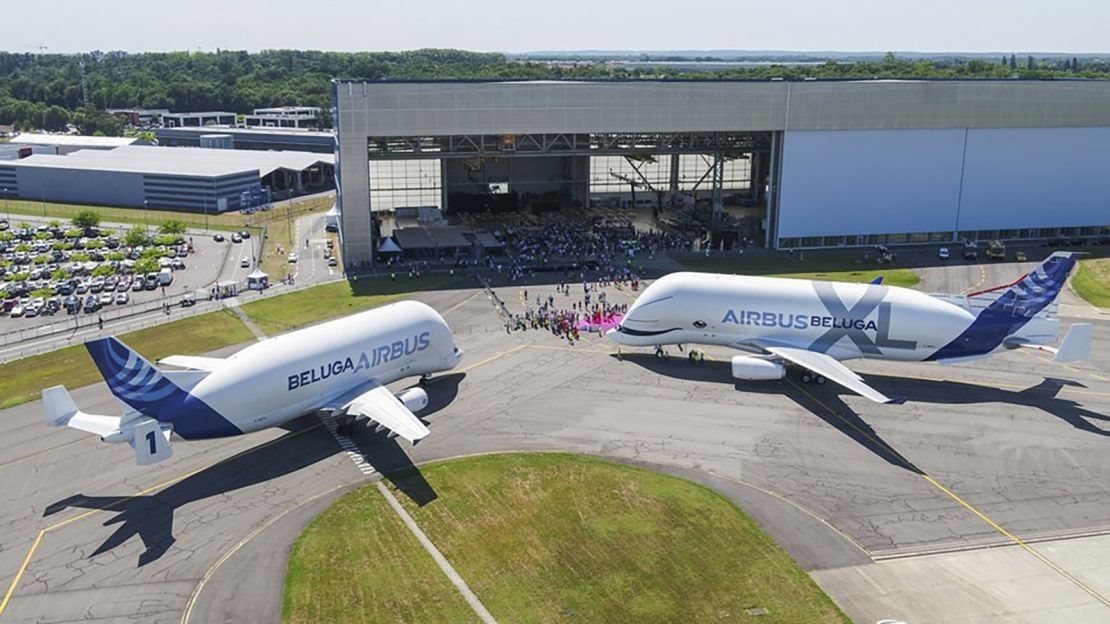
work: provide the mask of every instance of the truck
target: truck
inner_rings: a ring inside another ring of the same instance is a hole
[[[968,240],[970,241],[965,241],[962,254],[964,259],[971,260],[976,260],[978,257],[978,246],[976,242]]]
[[[998,240],[993,240],[988,243],[986,251],[987,257],[998,260],[1004,259],[1006,254],[1004,243]]]

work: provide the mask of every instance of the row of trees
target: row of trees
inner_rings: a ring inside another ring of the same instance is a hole
[[[331,105],[330,78],[404,79],[719,78],[745,79],[860,78],[1110,78],[1110,62],[1097,59],[1018,59],[1015,55],[1003,56],[999,62],[984,60],[926,60],[900,59],[891,54],[877,61],[828,63],[804,66],[774,65],[705,72],[670,69],[627,69],[603,62],[585,63],[514,61],[501,54],[429,49],[405,52],[364,52],[356,53],[278,50],[249,53],[244,51],[190,52],[128,54],[120,52],[77,55],[0,53],[0,123],[55,131],[72,122],[84,133],[119,134],[122,124],[103,113],[104,109],[129,107],[166,108],[179,111],[222,110],[245,113],[256,107],[291,104],[319,106],[326,111]]]

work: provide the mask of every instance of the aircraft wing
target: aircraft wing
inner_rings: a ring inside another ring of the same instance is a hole
[[[763,346],[762,348],[775,355],[813,372],[877,403],[903,403],[905,399],[900,397],[894,398],[889,398],[865,383],[862,378],[840,362],[826,354],[798,348],[775,346]]]
[[[379,424],[412,443],[416,442],[430,434],[430,430],[387,388],[372,381],[369,388],[348,401],[349,396],[338,398],[336,407],[345,410],[348,415],[364,417]]]
[[[163,364],[196,370],[211,372],[223,365],[226,361],[225,359],[208,357],[196,356],[173,355],[158,360],[158,364]]]

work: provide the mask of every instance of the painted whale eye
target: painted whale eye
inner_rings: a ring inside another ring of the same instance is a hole
[[[695,321],[691,324],[698,329],[703,329],[708,326],[706,325],[708,324],[703,321],[699,320]]]

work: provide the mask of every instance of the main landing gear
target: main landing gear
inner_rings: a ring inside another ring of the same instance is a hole
[[[665,350],[661,346],[657,346],[655,352],[655,357],[658,359],[665,360],[669,359],[669,356]]]
[[[824,376],[818,375],[807,370],[803,370],[800,376],[801,383],[817,383],[818,385],[822,385],[826,383],[826,379]]]
[[[350,437],[356,434],[361,428],[358,419],[352,416],[345,415],[336,419],[336,434],[341,436]]]

